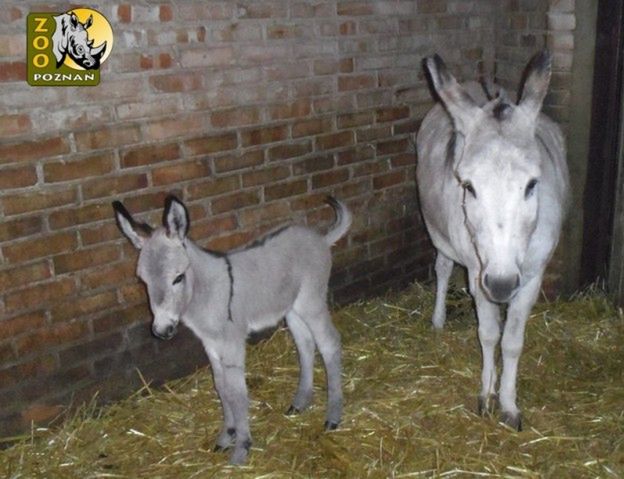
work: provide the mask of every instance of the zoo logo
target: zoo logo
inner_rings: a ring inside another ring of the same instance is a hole
[[[101,13],[89,8],[76,8],[63,13],[30,13],[27,18],[27,81],[32,86],[94,86],[100,83],[100,65],[109,57],[113,44],[113,34],[111,25]]]

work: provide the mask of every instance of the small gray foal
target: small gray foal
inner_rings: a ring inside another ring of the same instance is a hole
[[[326,299],[332,260],[330,247],[348,232],[352,219],[351,213],[343,203],[330,197],[326,201],[336,210],[337,222],[324,237],[309,228],[294,225],[284,226],[243,248],[224,253],[216,253],[202,249],[188,238],[189,216],[186,207],[171,195],[166,200],[163,217],[163,226],[154,230],[147,225],[135,222],[120,201],[113,203],[117,221],[121,230],[139,251],[137,275],[146,283],[153,317],[152,332],[160,339],[169,339],[174,336],[180,321],[190,328],[202,342],[211,364],[216,388],[223,407],[224,425],[217,439],[216,451],[233,447],[229,463],[241,464],[246,461],[251,445],[248,415],[248,394],[245,379],[245,361],[246,339],[249,334],[273,327],[284,317],[294,339],[299,356],[300,372],[298,388],[288,413],[302,412],[312,401],[315,345],[319,350],[326,368],[328,396],[325,429],[335,429],[341,420],[342,406],[340,335],[332,323]]]

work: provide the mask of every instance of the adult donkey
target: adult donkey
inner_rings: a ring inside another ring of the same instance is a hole
[[[446,314],[445,298],[454,262],[467,267],[470,292],[475,302],[478,320],[478,333],[483,354],[482,384],[479,400],[479,413],[489,410],[498,398],[496,394],[497,378],[494,352],[504,328],[501,347],[503,365],[499,393],[502,421],[513,428],[521,430],[521,414],[516,404],[516,383],[518,362],[523,346],[525,325],[539,292],[544,272],[558,241],[569,189],[564,140],[559,127],[540,112],[551,76],[551,56],[544,50],[529,62],[522,91],[516,104],[511,104],[504,93],[490,100],[473,85],[462,87],[448,71],[438,54],[424,60],[433,88],[441,101],[425,117],[417,137],[418,162],[417,179],[423,217],[437,253],[435,265],[437,288],[433,319],[434,329],[443,328]],[[501,329],[500,304],[507,304],[507,319]]]

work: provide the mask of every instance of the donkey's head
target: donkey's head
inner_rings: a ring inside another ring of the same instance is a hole
[[[119,201],[113,203],[119,228],[140,252],[137,267],[137,274],[147,286],[151,310],[154,317],[152,327],[153,334],[162,339],[170,339],[175,335],[180,320],[190,301],[192,294],[192,271],[185,243],[189,227],[189,216],[185,207],[176,197],[170,196],[166,199],[163,217],[163,226],[154,230],[148,225],[135,222],[124,206]]]
[[[426,59],[426,64],[433,86],[454,122],[454,135],[449,147],[449,167],[453,169],[457,182],[457,187],[462,189],[462,205],[465,221],[481,264],[480,279],[482,287],[491,300],[504,303],[511,299],[520,285],[521,269],[531,236],[537,225],[538,213],[541,154],[536,133],[537,121],[550,79],[551,56],[545,51],[535,56],[527,66],[525,83],[517,104],[510,103],[504,94],[482,106],[478,105],[448,71],[438,55]]]

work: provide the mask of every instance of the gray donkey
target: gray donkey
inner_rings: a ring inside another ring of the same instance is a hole
[[[539,293],[544,272],[558,242],[569,190],[564,140],[560,128],[540,112],[551,75],[551,56],[545,51],[533,57],[526,70],[526,79],[518,102],[512,105],[504,94],[489,101],[483,91],[460,85],[448,71],[442,59],[436,55],[424,60],[432,85],[441,101],[425,117],[417,137],[418,155],[417,179],[423,216],[437,254],[436,263],[437,289],[433,318],[433,327],[441,329],[446,321],[445,297],[454,262],[467,267],[470,291],[475,301],[478,319],[478,332],[483,355],[482,384],[478,409],[485,412],[496,397],[497,379],[495,349],[502,334],[502,373],[499,390],[503,421],[511,427],[521,429],[521,415],[516,403],[517,368],[523,345],[525,325]],[[505,324],[501,320],[499,304],[507,304]]]
[[[186,207],[175,197],[169,196],[165,203],[162,227],[154,230],[147,225],[135,222],[120,201],[113,203],[117,221],[121,230],[139,251],[137,274],[146,284],[153,318],[152,331],[159,339],[173,338],[180,320],[202,341],[211,364],[216,388],[223,407],[224,425],[217,439],[215,450],[233,448],[229,463],[241,464],[246,461],[251,444],[248,416],[248,394],[245,379],[246,338],[251,333],[275,326],[284,317],[294,339],[299,356],[300,370],[298,389],[287,413],[296,413],[305,409],[312,401],[315,345],[319,349],[327,374],[328,403],[325,428],[334,430],[341,420],[342,406],[340,335],[332,323],[326,299],[331,266],[330,246],[346,234],[352,222],[352,215],[343,203],[330,197],[326,200],[335,210],[338,219],[334,226],[324,237],[309,228],[293,225],[281,227],[246,247],[225,253],[217,253],[202,249],[188,238],[189,216]]]

